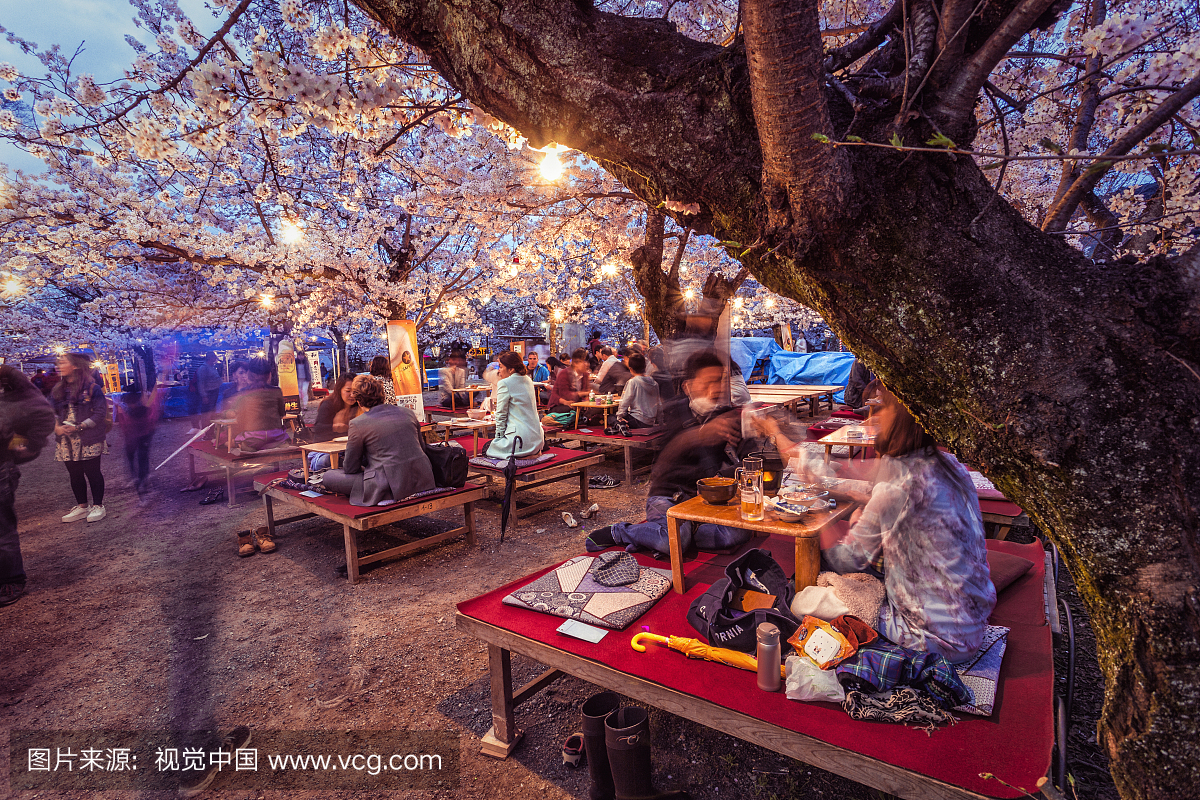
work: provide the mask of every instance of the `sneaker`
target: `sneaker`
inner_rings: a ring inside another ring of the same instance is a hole
[[[106,508],[102,505],[94,505],[87,514],[86,518],[89,523],[97,522],[103,520],[106,515]]]
[[[185,435],[189,436],[189,437],[199,433],[201,429],[195,427],[191,427],[186,433]]]
[[[67,523],[74,522],[88,517],[92,507],[85,505],[78,505],[62,517],[62,522]]]
[[[276,545],[268,532],[268,528],[264,526],[255,529],[254,533],[259,551],[264,554],[272,552],[276,549]]]
[[[24,583],[5,583],[0,585],[0,607],[6,606],[16,602],[25,594],[26,588]]]
[[[600,489],[610,489],[620,485],[622,481],[603,475],[594,476],[589,479],[589,488]]]

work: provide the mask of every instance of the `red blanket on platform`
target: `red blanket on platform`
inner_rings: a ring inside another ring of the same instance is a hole
[[[458,493],[465,492],[479,488],[477,484],[468,482],[462,489],[447,488],[422,496],[386,505],[364,507],[352,505],[347,496],[338,494],[323,494],[318,497],[303,497],[299,491],[280,485],[273,488],[301,500],[312,503],[331,512],[356,519],[384,511],[389,511]],[[254,479],[256,486],[266,485],[276,478],[286,477],[288,473],[285,471],[258,476]]]
[[[985,718],[961,714],[962,722],[931,733],[894,724],[853,721],[836,704],[794,701],[757,690],[755,674],[718,664],[686,660],[683,655],[652,644],[644,654],[633,651],[628,642],[645,626],[657,634],[700,638],[685,619],[688,606],[714,581],[723,576],[723,569],[736,555],[703,554],[685,565],[689,589],[684,596],[671,591],[624,632],[610,632],[598,645],[556,634],[562,619],[501,604],[502,597],[550,569],[533,574],[458,605],[460,613],[619,670],[840,747],[984,795],[1002,798],[1021,797],[1021,792],[979,775],[990,772],[1009,784],[1031,792],[1049,768],[1053,741],[1053,665],[1051,632],[1045,617],[1043,597],[1044,556],[1040,546],[989,540],[987,547],[1033,560],[1033,568],[1001,594],[991,622],[1010,627],[993,716]],[[751,545],[767,548],[790,575],[793,562],[793,540],[774,537],[752,540]],[[663,566],[641,553],[637,559],[646,566]]]

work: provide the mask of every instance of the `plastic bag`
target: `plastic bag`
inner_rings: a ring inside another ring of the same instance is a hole
[[[807,658],[793,655],[786,659],[786,677],[785,692],[788,699],[807,701],[826,701],[840,703],[845,699],[845,693],[834,671],[822,670]]]

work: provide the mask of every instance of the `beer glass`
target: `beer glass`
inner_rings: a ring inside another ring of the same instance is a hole
[[[763,462],[761,458],[755,457],[748,457],[742,460],[742,466],[735,470],[734,478],[738,481],[741,504],[741,519],[748,521],[762,521],[764,516],[763,477]]]

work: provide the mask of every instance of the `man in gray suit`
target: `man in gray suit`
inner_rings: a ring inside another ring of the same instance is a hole
[[[385,392],[381,382],[370,376],[358,376],[352,387],[358,403],[369,410],[350,421],[347,445],[341,469],[332,469],[325,472],[322,481],[326,488],[337,493],[349,495],[351,504],[366,507],[402,500],[416,493],[436,488],[431,465],[422,445],[419,422],[411,409],[385,403]]]

